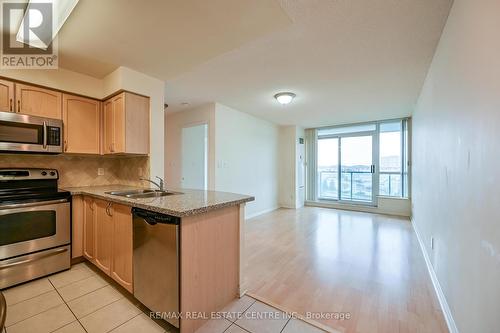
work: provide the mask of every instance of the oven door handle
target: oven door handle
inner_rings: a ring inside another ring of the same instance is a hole
[[[47,140],[48,132],[47,134],[48,129],[47,126],[47,122],[45,121],[43,121],[43,149],[47,149]]]
[[[60,248],[49,251],[51,252],[46,252],[42,254],[35,255],[34,257],[27,259],[19,261],[9,263],[5,264],[0,264],[0,270],[9,268],[21,265],[28,264],[35,261],[45,258],[60,254],[68,251],[69,250],[65,247],[66,248]]]
[[[34,207],[38,206],[54,204],[67,202],[67,199],[57,199],[59,200],[55,200],[36,202],[24,203],[16,204],[0,205],[0,210],[6,209],[21,208]]]

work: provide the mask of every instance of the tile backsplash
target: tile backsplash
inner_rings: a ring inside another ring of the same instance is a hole
[[[118,184],[140,186],[147,186],[143,182],[139,180],[140,177],[149,178],[149,157],[145,156],[82,156],[60,155],[32,155],[0,154],[0,168],[11,168],[15,167],[24,168],[51,168],[59,170],[59,187],[102,185]],[[104,174],[98,176],[98,168],[103,168]],[[142,170],[142,176],[139,175]]]

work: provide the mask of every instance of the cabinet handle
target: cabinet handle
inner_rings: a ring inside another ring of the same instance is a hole
[[[112,207],[112,203],[110,202],[109,202],[106,208],[106,212],[108,216],[112,216],[112,212],[111,211]]]
[[[18,100],[17,103],[17,112],[20,112],[20,100]]]
[[[68,147],[67,140],[64,140],[64,150],[65,152],[68,151]]]
[[[12,113],[13,109],[13,103],[12,98],[10,98],[9,103],[10,110]]]
[[[111,152],[114,152],[115,151],[115,147],[114,149],[115,145],[114,143],[111,143]]]

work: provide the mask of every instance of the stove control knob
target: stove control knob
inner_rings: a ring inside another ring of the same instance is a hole
[[[50,174],[51,176],[55,176],[56,173],[53,171],[51,171]]]
[[[41,174],[42,176],[46,176],[47,174],[47,172],[46,171],[42,171]]]

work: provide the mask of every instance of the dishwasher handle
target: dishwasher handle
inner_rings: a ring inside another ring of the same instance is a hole
[[[147,223],[151,225],[162,224],[167,224],[180,225],[180,218],[175,216],[168,215],[159,213],[138,208],[134,207],[132,211],[133,216],[143,219]]]

